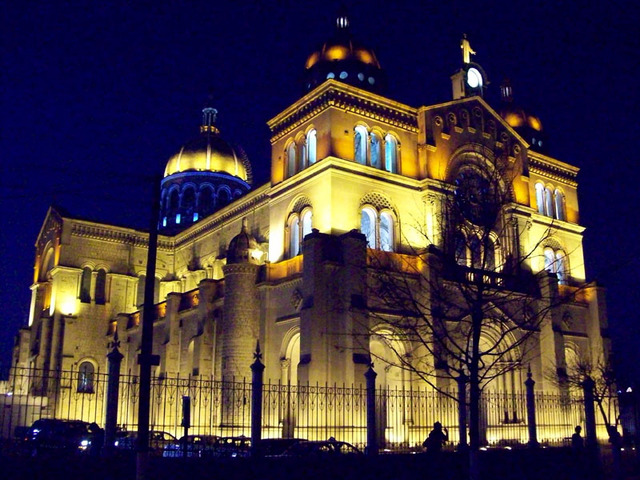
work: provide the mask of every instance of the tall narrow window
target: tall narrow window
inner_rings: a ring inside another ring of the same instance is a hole
[[[91,300],[90,291],[91,287],[91,283],[92,271],[89,267],[85,267],[82,272],[81,282],[80,297],[80,301],[84,303],[89,303]]]
[[[563,193],[557,189],[555,191],[555,218],[564,221],[565,219],[565,202]]]
[[[356,126],[355,129],[354,141],[355,157],[355,161],[360,164],[366,165],[367,155],[367,140],[368,136],[366,128],[362,126]]]
[[[94,393],[94,367],[91,362],[85,361],[80,364],[78,372],[78,376],[77,393]]]
[[[308,164],[308,151],[306,141],[305,139],[305,143],[300,144],[300,170],[307,168]]]
[[[460,232],[456,232],[454,239],[455,249],[455,259],[457,264],[463,266],[467,266],[467,255],[466,240],[464,235]]]
[[[302,228],[301,243],[304,239],[304,237],[312,232],[312,214],[311,210],[308,210],[303,214],[302,219]]]
[[[556,272],[558,279],[558,283],[562,284],[566,283],[567,279],[566,262],[566,258],[564,253],[561,249],[555,252],[555,262]]]
[[[395,138],[392,134],[387,134],[385,138],[385,170],[392,173],[397,173],[397,142]]]
[[[367,206],[362,209],[361,214],[361,220],[360,231],[366,238],[368,248],[390,251],[394,251],[394,219],[391,213],[387,211],[379,212],[374,208]]]
[[[141,307],[144,303],[144,297],[146,280],[146,276],[144,275],[140,275],[138,279],[137,291],[136,302],[136,306]]]
[[[361,233],[366,236],[367,243],[369,248],[376,248],[376,237],[375,233],[376,221],[376,213],[373,209],[369,208],[363,208],[361,215]]]
[[[485,269],[494,271],[496,267],[495,254],[495,244],[491,238],[487,238],[485,243],[484,256]]]
[[[296,172],[296,147],[294,143],[291,143],[287,149],[287,176],[289,177],[293,176]]]
[[[544,192],[545,208],[544,214],[549,217],[553,217],[554,206],[553,203],[553,196],[550,188],[545,188]]]
[[[95,289],[95,300],[96,304],[105,304],[106,300],[106,272],[104,269],[100,269],[97,273]]]
[[[315,129],[311,129],[307,134],[306,140],[308,160],[308,165],[312,165],[316,162],[317,156],[317,134]]]
[[[225,206],[230,202],[231,198],[230,192],[226,189],[225,188],[221,188],[218,192],[218,203],[220,207]]]
[[[299,223],[299,219],[297,215],[292,218],[290,225],[290,247],[289,249],[291,257],[296,257],[299,253],[300,238]]]
[[[177,190],[174,190],[169,194],[168,203],[169,201],[168,208],[170,212],[176,212],[179,206],[179,195]]]
[[[211,187],[204,187],[200,192],[198,199],[198,210],[203,218],[207,216],[213,212],[215,206],[214,203],[213,191]]]
[[[195,190],[191,187],[184,189],[182,196],[181,207],[188,213],[192,213],[195,206],[196,201]]]
[[[380,249],[384,251],[393,251],[393,219],[390,213],[386,212],[382,212],[380,215]]]
[[[473,268],[478,269],[483,268],[483,261],[481,243],[479,238],[474,234],[469,241],[469,247],[471,255],[471,263]]]
[[[539,213],[544,215],[545,211],[544,191],[545,191],[544,187],[541,183],[537,183],[535,184],[536,196],[536,200],[538,212]]]
[[[371,146],[370,144],[371,152],[370,150],[371,158],[371,165],[375,168],[381,168],[381,144],[379,135],[374,132],[372,132],[370,136]]]
[[[554,251],[550,248],[546,248],[544,251],[544,269],[550,273],[554,273],[554,269],[555,257]]]

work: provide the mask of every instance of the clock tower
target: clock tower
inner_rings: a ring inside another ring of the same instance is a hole
[[[474,96],[478,96],[482,97],[484,90],[489,83],[486,75],[482,67],[478,64],[471,61],[471,56],[477,53],[471,48],[470,43],[465,34],[460,43],[460,47],[462,51],[463,61],[463,66],[455,74],[451,76],[452,84],[453,99],[456,100],[462,98]]]

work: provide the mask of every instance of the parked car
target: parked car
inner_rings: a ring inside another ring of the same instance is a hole
[[[292,438],[267,438],[260,441],[258,454],[261,456],[269,457],[282,455],[288,448],[297,443],[303,441],[307,441],[306,439]]]
[[[349,455],[362,455],[362,452],[357,448],[349,443],[335,440],[333,437],[325,441],[302,441],[295,443],[285,450],[282,456],[287,457],[316,456]]]
[[[177,439],[170,433],[162,431],[151,430],[149,433],[149,447],[152,454],[162,455],[163,452],[166,445],[177,442]],[[117,437],[114,443],[115,449],[124,450],[128,450],[135,451],[137,447],[137,432],[133,431],[129,432],[121,432]]]
[[[217,458],[227,458],[246,457],[250,456],[251,442],[249,437],[243,436],[238,436],[236,437],[221,437],[215,440],[215,444],[213,447],[211,456]]]
[[[163,452],[163,457],[168,458],[205,458],[213,456],[213,451],[219,438],[218,436],[208,435],[188,435],[180,438],[180,440],[165,445]]]
[[[35,421],[32,425],[26,432],[24,440],[29,453],[34,456],[47,452],[52,452],[72,454],[79,453],[88,453],[91,449],[92,441],[98,442],[91,430],[91,425],[87,422],[76,420],[44,419],[40,419]]]

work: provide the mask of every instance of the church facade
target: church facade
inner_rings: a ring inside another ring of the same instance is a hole
[[[489,284],[518,262],[535,275],[547,271],[534,305],[549,312],[527,339],[527,358],[485,387],[493,392],[520,393],[529,368],[540,392],[558,391],[545,372],[563,369],[578,358],[602,359],[609,351],[604,293],[598,286],[586,286],[577,187],[578,168],[546,155],[541,120],[512,105],[510,86],[503,86],[503,105],[495,109],[483,99],[485,76],[465,38],[462,43],[463,63],[452,79],[453,99],[436,105],[413,107],[383,96],[385,78],[374,52],[353,42],[346,17],[339,17],[335,35],[309,58],[305,67],[307,93],[268,122],[271,132],[271,181],[254,187],[251,166],[242,149],[226,142],[215,125],[215,108],[204,108],[200,135],[168,161],[162,182],[155,287],[153,352],[161,357],[154,376],[248,380],[257,342],[262,349],[266,380],[288,384],[362,384],[371,361],[376,367],[380,387],[417,385],[421,376],[396,364],[394,354],[416,352],[410,341],[395,350],[371,332],[384,332],[384,319],[391,316],[372,287],[374,271],[389,261],[414,266],[428,246],[443,252],[456,250],[443,213],[465,166],[502,158],[508,167],[510,226],[492,240],[491,264],[475,265],[473,247],[455,259],[458,266],[468,271],[486,269]],[[108,348],[116,332],[123,358],[121,371],[136,375],[141,341],[141,318],[149,235],[141,231],[79,219],[51,207],[37,239],[29,323],[18,333],[12,365],[40,371],[71,371],[86,379],[106,369]],[[558,298],[577,291],[570,301],[553,304],[548,298]],[[433,382],[446,389],[446,377]]]

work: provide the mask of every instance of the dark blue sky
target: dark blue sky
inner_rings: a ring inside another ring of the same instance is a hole
[[[253,165],[257,185],[266,182],[270,159],[269,131],[264,123],[300,96],[304,59],[331,34],[340,1],[220,2],[53,2],[5,2],[2,18],[3,43],[1,129],[0,303],[3,307],[0,359],[6,365],[14,333],[27,322],[35,240],[49,204],[60,204],[73,215],[144,228],[148,223],[151,178],[162,171],[168,157],[197,132],[202,106],[211,88],[219,111],[218,124],[225,138],[243,145]],[[511,77],[516,101],[541,116],[552,156],[581,167],[579,192],[582,224],[586,226],[585,241],[587,275],[608,287],[609,314],[617,350],[628,372],[640,373],[640,335],[636,278],[638,263],[639,154],[634,142],[638,128],[640,65],[639,15],[632,2],[535,2],[526,1],[454,2],[347,1],[352,28],[357,38],[374,49],[389,78],[388,96],[415,107],[451,100],[449,77],[460,63],[459,39],[464,31],[491,81],[488,101],[497,100],[499,84],[504,76]]]

